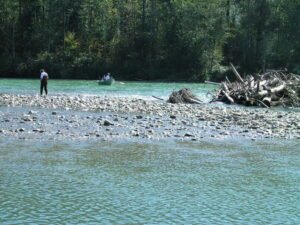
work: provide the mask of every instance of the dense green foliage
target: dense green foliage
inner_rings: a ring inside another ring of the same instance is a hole
[[[49,71],[51,78],[71,78],[94,79],[108,71],[116,75],[117,79],[140,80],[185,80],[202,81],[206,79],[217,79],[225,76],[229,62],[233,62],[243,73],[256,72],[268,69],[287,68],[297,73],[300,69],[300,0],[116,0],[0,0],[0,76],[11,76],[28,77],[37,76],[39,69],[44,68]]]

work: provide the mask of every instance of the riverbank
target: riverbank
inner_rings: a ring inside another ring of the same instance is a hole
[[[76,139],[99,138],[106,140],[121,139],[144,139],[163,140],[167,139],[196,141],[206,138],[232,138],[245,137],[252,140],[268,138],[293,139],[300,139],[300,111],[290,111],[237,107],[230,107],[206,104],[198,105],[176,104],[170,104],[160,101],[154,101],[135,98],[96,96],[72,96],[62,95],[43,97],[36,95],[24,95],[0,94],[0,136],[14,137],[28,139],[42,138],[59,139],[72,138]]]

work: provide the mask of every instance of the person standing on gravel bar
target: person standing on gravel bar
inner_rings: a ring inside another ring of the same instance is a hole
[[[47,85],[48,79],[49,77],[47,71],[46,73],[44,69],[41,69],[40,72],[40,93],[42,97],[43,93],[43,89],[44,89],[47,96],[48,93]]]

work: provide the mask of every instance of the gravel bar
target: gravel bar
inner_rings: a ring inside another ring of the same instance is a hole
[[[249,108],[243,107],[209,104],[192,105],[188,104],[172,104],[161,101],[135,98],[100,96],[72,96],[62,95],[42,97],[37,95],[24,95],[0,94],[0,136],[30,139],[61,139],[70,138],[75,139],[98,138],[105,140],[113,140],[117,138],[126,139],[144,139],[163,140],[168,139],[198,141],[204,138],[232,138],[245,137],[253,140],[269,138],[288,139],[300,139],[300,112],[296,110]]]

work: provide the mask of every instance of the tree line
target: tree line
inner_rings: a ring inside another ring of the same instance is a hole
[[[271,69],[286,68],[295,73],[300,73],[300,0],[141,0],[0,0],[1,5],[0,12],[0,77],[35,77],[40,68],[44,68],[50,73],[52,78],[75,79],[95,79],[100,75],[109,72],[116,75],[117,79],[134,80],[150,80],[203,81],[207,79],[215,80],[222,79],[228,74],[230,61],[237,66],[242,73],[253,73]]]

